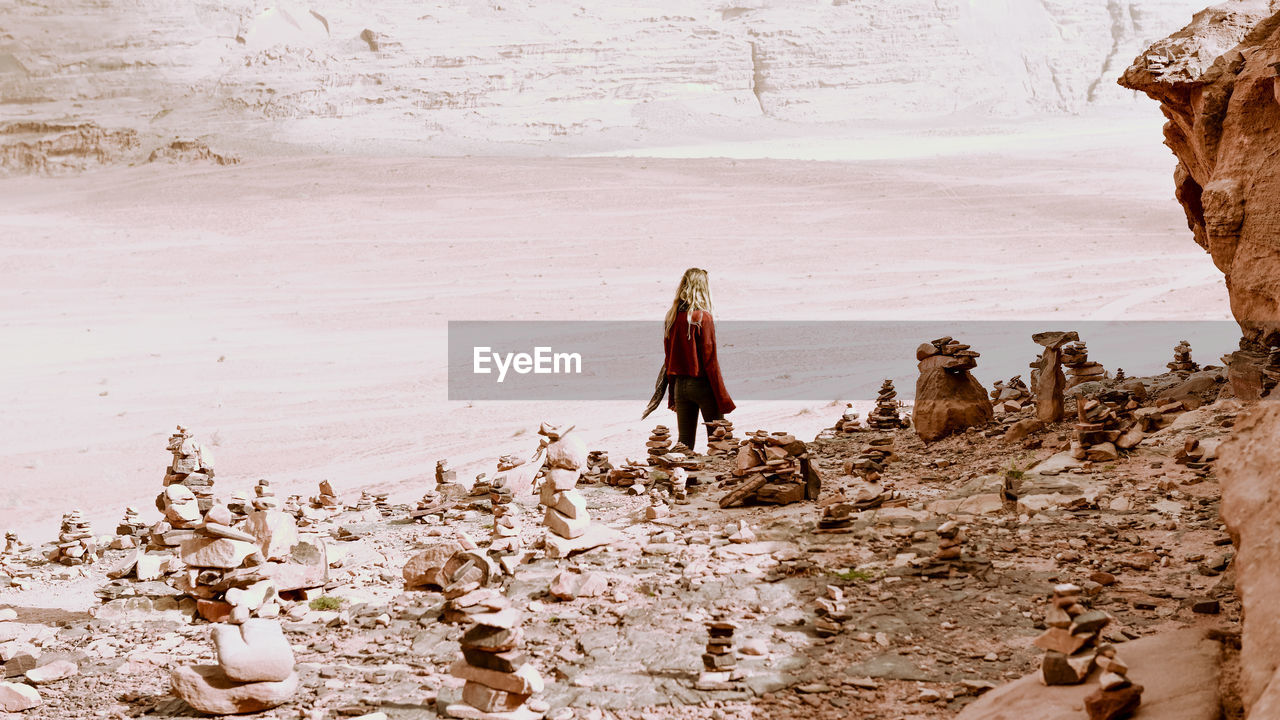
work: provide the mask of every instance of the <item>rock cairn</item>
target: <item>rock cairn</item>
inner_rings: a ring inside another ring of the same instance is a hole
[[[435,472],[435,480],[437,487],[444,484],[457,482],[456,470],[450,468],[449,463],[447,459],[441,459],[436,461]]]
[[[442,616],[445,622],[453,624],[466,624],[475,615],[493,611],[505,607],[506,599],[495,589],[487,587],[498,579],[498,570],[487,556],[476,550],[460,550],[451,555],[439,572],[440,582],[445,600]]]
[[[312,508],[332,511],[339,510],[342,505],[341,501],[329,480],[324,480],[319,482],[318,487],[318,494],[310,499]]]
[[[885,436],[871,439],[859,452],[857,456],[845,461],[843,469],[845,475],[855,475],[868,482],[878,482],[891,461],[897,458],[893,436]]]
[[[213,494],[214,474],[212,454],[209,449],[194,439],[187,429],[179,425],[174,434],[169,437],[166,449],[173,454],[173,461],[167,469],[164,481],[165,488],[175,484],[183,485],[196,496],[200,513],[206,512],[214,503]]]
[[[994,410],[986,391],[970,371],[976,367],[977,352],[948,336],[920,345],[916,353],[920,375],[917,381],[914,410],[912,420],[917,433],[925,442],[932,442],[968,428],[985,425],[994,419]]]
[[[1019,412],[1031,403],[1031,392],[1020,376],[1012,377],[1007,383],[1000,381],[995,382],[990,395],[996,412],[1008,413]]]
[[[868,484],[862,484],[852,490],[852,498],[846,497],[843,493],[825,500],[817,525],[816,533],[845,533],[851,531],[858,512],[882,506],[885,501],[892,498],[892,494],[877,486]]]
[[[704,667],[709,672],[719,672],[735,669],[737,662],[737,658],[734,645],[734,635],[738,627],[736,623],[718,618],[707,623],[708,635],[708,641],[702,659]]]
[[[646,443],[647,452],[649,456],[648,461],[650,465],[658,465],[661,457],[672,451],[672,442],[669,429],[663,425],[659,425],[654,428]]]
[[[713,456],[726,455],[734,452],[738,444],[738,439],[734,437],[734,428],[732,422],[727,419],[722,419],[706,422],[707,438],[707,455]]]
[[[592,482],[604,482],[613,468],[606,451],[598,450],[592,450],[588,454],[585,468],[583,474],[583,478]]]
[[[1107,374],[1102,364],[1088,360],[1088,352],[1086,343],[1082,341],[1076,341],[1064,346],[1061,350],[1062,363],[1067,369],[1067,389],[1086,382],[1104,379]]]
[[[1097,653],[1097,641],[1101,631],[1110,623],[1110,616],[1102,611],[1086,609],[1081,603],[1082,588],[1073,584],[1056,585],[1044,620],[1049,629],[1034,641],[1035,645],[1046,651],[1041,667],[1042,679],[1046,685],[1074,685],[1084,681],[1094,666]]]
[[[762,430],[751,434],[739,444],[732,476],[740,481],[718,501],[722,508],[739,506],[750,502],[781,505],[807,500],[817,500],[821,485],[821,478],[809,460],[805,443],[784,432],[769,433]]]
[[[1074,425],[1071,455],[1077,460],[1112,461],[1118,459],[1118,450],[1130,450],[1139,445],[1146,435],[1134,411],[1140,406],[1129,391],[1115,390],[1105,392],[1094,398],[1078,397],[1077,402],[1078,422]]]
[[[1117,368],[1116,372],[1114,376],[1114,381],[1118,384],[1124,382],[1127,378],[1123,368]]]
[[[145,540],[149,532],[149,526],[143,521],[137,507],[127,506],[123,517],[116,527],[116,535],[123,538],[130,538],[134,543],[126,547],[132,547]]]
[[[899,414],[900,403],[897,399],[897,392],[891,379],[886,379],[879,390],[875,406],[868,416],[866,425],[876,430],[894,430],[904,426]]]
[[[489,549],[490,553],[499,554],[508,554],[516,552],[520,549],[521,528],[514,504],[514,496],[504,482],[491,488],[490,497],[494,522]]]
[[[815,598],[815,610],[817,617],[815,624],[815,632],[820,637],[831,637],[843,631],[844,623],[853,618],[846,605],[843,590],[829,584],[826,588],[826,595]]]
[[[854,410],[852,403],[846,403],[846,407],[842,414],[841,418],[837,421],[834,427],[835,432],[851,433],[864,431],[867,428],[860,422],[860,414]]]
[[[539,497],[540,503],[545,506],[544,523],[548,530],[561,538],[574,539],[584,535],[591,523],[585,500],[576,488],[587,454],[585,446],[581,439],[571,434],[572,428],[563,432],[544,423],[538,432],[548,441],[544,463],[545,474]]]
[[[1143,686],[1132,683],[1127,676],[1128,666],[1117,655],[1113,646],[1105,645],[1099,648],[1096,660],[1096,664],[1102,672],[1099,678],[1099,688],[1084,699],[1084,704],[1090,720],[1117,720],[1128,717],[1140,706]]]
[[[670,516],[670,507],[667,501],[663,496],[663,493],[656,492],[650,494],[650,503],[645,512],[645,518],[650,521],[664,518]]]
[[[497,594],[482,611],[468,616],[472,623],[460,640],[463,658],[454,664],[451,670],[453,676],[464,680],[461,703],[449,705],[445,711],[450,717],[473,718],[500,718],[504,720],[540,719],[544,714],[531,710],[527,705],[530,696],[543,690],[543,678],[521,650],[523,638],[518,611],[510,606],[509,601]]]
[[[1173,361],[1167,364],[1169,370],[1180,375],[1187,374],[1198,371],[1201,367],[1192,360],[1192,349],[1188,341],[1182,340],[1174,349],[1174,356]]]
[[[84,518],[82,512],[77,509],[63,515],[57,544],[44,555],[48,560],[66,565],[93,564],[103,552],[93,535],[90,523]]]
[[[606,483],[612,486],[623,487],[638,487],[643,491],[649,479],[650,470],[648,465],[632,461],[628,461],[620,467],[612,469],[606,478]]]
[[[201,713],[217,715],[258,713],[287,703],[297,691],[299,680],[294,667],[294,654],[277,620],[255,619],[238,626],[219,624],[212,626],[212,638],[217,660],[217,665],[192,665],[177,667],[171,674],[172,687],[175,694]]]
[[[269,481],[265,479],[260,479],[257,483],[254,489],[254,496],[251,503],[253,509],[260,511],[275,509],[280,504],[272,489]]]
[[[963,551],[963,544],[966,538],[964,528],[954,520],[947,520],[938,526],[936,533],[939,539],[938,550],[934,556],[934,560],[941,561],[955,561],[961,559]]]
[[[0,556],[17,554],[21,550],[22,544],[16,532],[12,531],[6,531],[3,543],[0,543]]]
[[[678,504],[688,504],[688,492],[689,476],[687,470],[682,467],[674,467],[671,472],[669,478],[671,498]]]

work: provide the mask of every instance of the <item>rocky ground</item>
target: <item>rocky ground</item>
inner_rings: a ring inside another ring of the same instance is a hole
[[[1082,586],[1092,606],[1114,616],[1103,638],[1116,644],[1181,627],[1213,628],[1226,639],[1235,636],[1240,607],[1233,594],[1232,548],[1218,517],[1219,487],[1211,467],[1194,471],[1175,461],[1188,436],[1211,450],[1232,425],[1240,403],[1218,396],[1226,386],[1214,369],[1200,374],[1198,398],[1208,404],[1184,414],[1113,463],[1072,461],[1067,422],[1011,444],[1001,434],[1027,412],[1003,416],[991,429],[975,430],[926,446],[909,430],[893,431],[897,458],[878,482],[893,499],[859,514],[847,533],[815,533],[819,510],[814,503],[721,509],[729,461],[716,456],[692,473],[689,500],[658,521],[645,520],[649,497],[600,483],[583,487],[595,520],[621,531],[622,541],[563,561],[536,553],[504,582],[505,595],[527,611],[525,648],[549,684],[540,698],[553,718],[950,718],[980,694],[1037,669],[1042,652],[1030,643],[1040,633],[1052,584],[1069,581]],[[303,686],[293,701],[265,715],[272,718],[334,718],[380,712],[391,718],[430,717],[459,696],[461,681],[449,676],[462,628],[442,622],[440,593],[405,590],[401,571],[409,557],[432,541],[462,533],[485,545],[493,523],[487,495],[461,499],[439,522],[414,522],[406,506],[343,512],[318,529],[329,536],[331,573],[323,599],[284,605],[284,628],[297,654]],[[41,664],[70,659],[79,673],[39,686],[44,702],[20,718],[191,716],[193,711],[169,692],[168,670],[177,664],[211,659],[207,625],[188,621],[192,603],[160,600],[104,604],[94,595],[123,551],[111,551],[95,565],[69,567],[44,562],[35,549],[5,556],[0,605],[14,610],[0,626],[0,653],[12,675],[28,655]],[[719,611],[737,619],[738,678],[729,690],[697,690],[707,618]],[[825,479],[819,505],[862,482],[841,472],[878,432],[826,432],[808,446],[810,456]],[[849,615],[841,633],[823,639],[815,631],[815,599],[828,596],[830,585],[843,591]],[[596,574],[608,584],[598,595],[558,601],[547,590],[565,568]],[[936,527],[951,516],[967,528],[962,559],[940,564],[927,561],[937,551]],[[535,499],[516,505],[529,542],[542,533]],[[1166,375],[1145,380],[1155,393],[1182,381]]]

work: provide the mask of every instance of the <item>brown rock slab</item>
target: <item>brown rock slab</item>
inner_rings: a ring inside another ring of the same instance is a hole
[[[1108,690],[1100,688],[1084,699],[1085,708],[1091,720],[1119,720],[1130,716],[1139,706],[1144,688],[1140,685],[1131,684],[1127,686]]]
[[[1120,645],[1118,649],[1130,666],[1128,676],[1133,683],[1144,686],[1143,703],[1134,720],[1218,720],[1220,713],[1218,662],[1219,644],[1205,638],[1201,630],[1189,629],[1159,634]],[[1037,672],[986,693],[968,706],[957,716],[957,720],[1082,720],[1085,698],[1097,689],[1097,684],[1089,682],[1081,685],[1045,687]]]

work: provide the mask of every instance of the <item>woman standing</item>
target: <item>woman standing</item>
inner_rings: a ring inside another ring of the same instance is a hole
[[[677,415],[678,441],[692,451],[696,440],[699,411],[705,423],[719,419],[736,408],[725,387],[718,363],[711,298],[706,270],[691,267],[682,276],[674,299],[665,319],[665,377],[668,387],[668,405]]]

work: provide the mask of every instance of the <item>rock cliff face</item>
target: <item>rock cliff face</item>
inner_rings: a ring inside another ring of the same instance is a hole
[[[1280,401],[1268,400],[1258,406],[1238,423],[1231,439],[1220,448],[1219,470],[1223,487],[1222,515],[1235,542],[1236,589],[1243,604],[1243,634],[1240,678],[1243,704],[1253,718],[1274,718],[1280,710],[1280,680],[1277,676],[1280,660],[1280,577],[1276,570],[1280,565],[1280,531],[1276,525],[1280,513],[1280,487],[1275,470],[1280,466]]]
[[[1187,21],[1197,0],[835,0],[802,3],[791,0],[654,0],[644,3],[573,3],[556,0],[451,0],[444,2],[320,0],[308,5],[274,4],[256,0],[25,0],[0,4],[0,120],[135,130],[147,138],[199,137],[307,144],[339,149],[426,142],[430,151],[546,152],[548,141],[578,139],[587,147],[614,147],[697,127],[911,118],[957,113],[1006,115],[1077,111],[1097,105],[1131,102],[1133,96],[1110,83],[1123,59]]]
[[[1175,192],[1186,213],[1195,240],[1211,254],[1214,263],[1226,276],[1233,312],[1242,327],[1252,357],[1258,358],[1258,348],[1280,345],[1280,204],[1280,165],[1274,161],[1280,150],[1280,81],[1277,77],[1280,46],[1280,1],[1236,0],[1205,9],[1184,29],[1154,44],[1138,57],[1119,81],[1123,86],[1144,92],[1160,102],[1167,119],[1165,141],[1180,160],[1175,175]],[[1257,384],[1240,381],[1246,369],[1232,364],[1238,389]]]

